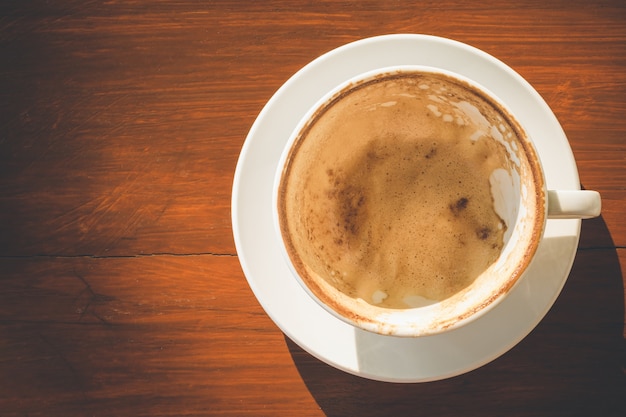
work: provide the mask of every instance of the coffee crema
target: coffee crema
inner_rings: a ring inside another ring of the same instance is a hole
[[[408,72],[386,75],[351,86],[340,93],[314,114],[292,146],[281,176],[277,201],[281,233],[289,256],[300,277],[319,298],[328,299],[327,288],[334,288],[348,296],[376,306],[396,309],[422,306],[447,299],[467,287],[499,257],[506,239],[507,226],[494,207],[490,178],[498,170],[514,170],[506,149],[515,140],[508,140],[516,133],[480,94],[457,79],[443,75]]]

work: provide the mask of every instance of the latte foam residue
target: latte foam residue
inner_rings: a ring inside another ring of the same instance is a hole
[[[466,287],[496,259],[502,249],[506,226],[495,211],[489,183],[490,175],[497,169],[509,169],[504,146],[466,113],[459,111],[465,106],[480,110],[481,99],[443,78],[434,80],[416,77],[391,78],[361,86],[350,91],[318,115],[306,129],[290,155],[280,190],[279,206],[282,232],[286,239],[291,259],[307,280],[323,279],[347,295],[389,308],[404,308],[446,299]]]

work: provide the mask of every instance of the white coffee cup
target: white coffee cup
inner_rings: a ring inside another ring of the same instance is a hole
[[[331,314],[357,327],[380,334],[413,337],[429,335],[457,328],[479,317],[503,299],[520,280],[530,264],[542,238],[547,218],[588,218],[600,215],[600,197],[597,192],[584,190],[547,190],[540,160],[531,139],[504,103],[488,90],[465,77],[440,69],[421,66],[404,66],[379,69],[352,78],[328,93],[303,117],[287,143],[278,166],[274,190],[274,217],[281,247],[294,276],[309,295]]]

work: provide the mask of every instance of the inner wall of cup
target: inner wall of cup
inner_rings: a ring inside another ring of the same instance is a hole
[[[538,157],[530,139],[512,115],[501,104],[493,102],[494,108],[488,111],[499,112],[493,122],[483,124],[484,128],[490,130],[490,136],[504,147],[509,161],[509,167],[494,170],[489,179],[495,210],[506,225],[503,248],[498,259],[465,290],[451,298],[438,303],[433,310],[427,313],[433,319],[432,328],[438,331],[456,327],[480,315],[501,300],[520,279],[531,261],[537,249],[545,224],[545,185]],[[392,318],[397,322],[409,328],[413,320],[410,315]],[[474,113],[478,119],[482,118],[481,114]]]
[[[443,301],[432,303],[418,309],[422,311],[417,319],[412,309],[390,311],[348,296],[334,289],[332,285],[322,280],[310,280],[305,277],[313,272],[297,257],[289,256],[294,271],[306,290],[323,306],[347,321],[373,331],[394,334],[409,332],[413,334],[427,334],[458,321],[463,314],[473,314],[476,310],[476,305],[484,305],[487,300],[492,300],[501,287],[511,287],[506,281],[510,278],[512,270],[517,268],[518,259],[524,256],[523,246],[528,243],[524,241],[528,227],[532,227],[533,219],[528,217],[527,205],[535,203],[526,199],[527,195],[535,196],[535,189],[528,190],[526,185],[522,184],[521,178],[534,171],[526,168],[524,147],[519,145],[516,136],[524,134],[514,120],[500,110],[479,108],[465,101],[449,101],[443,96],[433,96],[430,109],[434,115],[448,121],[455,121],[455,116],[471,117],[478,128],[475,134],[466,140],[485,140],[485,136],[491,137],[507,150],[508,163],[492,172],[489,181],[495,210],[506,225],[504,236],[504,247],[498,260],[465,291]],[[285,161],[289,160],[289,153],[285,153]],[[305,129],[307,123],[303,123],[301,129]],[[397,330],[404,325],[405,330]],[[293,247],[287,251],[293,253]]]

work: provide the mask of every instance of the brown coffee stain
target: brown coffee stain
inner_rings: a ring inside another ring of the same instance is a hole
[[[322,117],[306,129],[307,140],[296,146],[290,164],[290,182],[282,188],[285,219],[282,227],[291,229],[292,252],[299,262],[349,296],[372,302],[372,294],[380,290],[387,296],[379,305],[391,308],[406,308],[405,297],[416,295],[434,300],[444,300],[465,288],[497,258],[503,245],[503,235],[506,227],[495,212],[488,179],[493,170],[507,164],[504,148],[489,138],[469,139],[477,127],[443,120],[450,110],[438,102],[436,110],[443,116],[436,117],[428,99],[417,99],[420,79],[407,84],[393,82],[358,89],[322,113]],[[454,86],[446,85],[448,93],[463,97],[464,91],[452,91]],[[298,230],[306,230],[307,239],[300,238]],[[391,95],[394,105],[380,105],[390,103]]]

